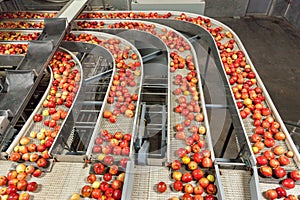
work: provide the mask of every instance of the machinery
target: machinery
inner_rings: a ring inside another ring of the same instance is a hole
[[[33,2],[23,1],[1,1],[0,26],[0,149],[0,176],[7,176],[0,181],[1,198],[12,196],[17,199],[22,195],[32,199],[108,198],[121,199],[202,199],[271,199],[275,192],[278,198],[284,191],[299,198],[300,192],[299,178],[300,158],[299,151],[286,128],[239,38],[230,28],[216,20],[203,16],[205,1],[189,1],[185,11],[176,11],[178,2],[172,11],[157,10],[127,11],[144,9],[149,1],[91,1],[83,0]],[[181,187],[174,185],[176,181],[185,184]],[[169,4],[161,1],[156,4]],[[194,4],[200,7],[195,10]],[[39,185],[34,187],[33,182]]]

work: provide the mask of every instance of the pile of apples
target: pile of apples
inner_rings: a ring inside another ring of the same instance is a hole
[[[39,32],[29,33],[24,33],[12,31],[8,32],[0,32],[0,40],[17,40],[22,41],[22,40],[24,41],[37,40],[40,34]]]
[[[131,12],[118,12],[114,13],[112,12],[108,13],[98,12],[93,12],[91,13],[83,13],[78,16],[79,19],[99,18],[106,19],[136,19],[140,18],[145,19],[150,18],[148,19],[155,18],[168,18],[172,16],[173,15],[169,12],[165,14],[159,14],[156,12],[151,12],[147,13],[141,12],[137,13]]]
[[[186,41],[181,37],[173,31],[164,28],[160,30],[164,33],[158,34],[155,29],[157,27],[153,24],[146,23],[140,22],[133,22],[127,21],[125,22],[120,22],[112,24],[108,24],[107,27],[113,29],[117,28],[132,29],[138,30],[145,31],[157,36],[171,49],[176,49],[180,52],[183,52],[187,50],[190,50],[190,47]],[[78,21],[77,24],[79,28],[104,28],[106,24],[102,21]]]
[[[102,130],[95,140],[95,144],[93,148],[93,153],[97,154],[102,153],[106,155],[113,154],[111,155],[116,155],[129,156],[130,151],[131,135],[130,133],[123,134],[122,132],[118,131],[114,133],[110,133],[106,130]]]
[[[19,22],[7,21],[4,21],[0,22],[0,28],[5,29],[19,29],[17,28],[26,29],[32,28],[36,29],[40,29],[44,28],[44,22],[37,21],[35,22]]]
[[[0,199],[5,200],[3,199],[20,200],[29,200],[30,198],[30,193],[28,192],[36,192],[38,188],[38,184],[34,181],[29,182],[30,178],[33,177],[39,177],[42,175],[42,171],[38,168],[37,168],[32,165],[26,165],[23,163],[21,163],[16,165],[15,170],[10,170],[7,174],[6,176],[0,176]],[[22,193],[17,193],[20,192]]]
[[[17,54],[23,54],[27,53],[28,47],[28,45],[26,44],[0,44],[0,54],[12,55]]]
[[[92,166],[94,173],[89,174],[89,175],[86,179],[87,183],[89,183],[89,185],[87,184],[82,187],[81,191],[81,196],[96,199],[119,200],[121,199],[122,195],[122,191],[124,182],[125,174],[117,165],[113,165],[109,167],[107,167],[101,163],[96,163]],[[72,194],[74,195],[70,198],[73,200],[81,199],[79,194]]]
[[[54,18],[57,13],[58,12],[50,13],[42,13],[26,12],[2,12],[0,15],[0,19],[26,19],[33,18],[37,19],[44,18]]]
[[[184,192],[182,199],[187,200],[212,200],[216,198],[214,196],[217,192],[217,188],[215,184],[215,178],[213,174],[204,171],[200,168],[198,168],[198,164],[194,161],[190,161],[187,165],[185,163],[185,169],[182,165],[183,161],[175,160],[170,165],[172,170],[171,177],[174,181],[171,185],[172,191],[177,192]],[[158,183],[157,188],[158,192],[162,193],[167,190],[162,190],[162,183]],[[177,197],[172,197],[171,200],[180,199]]]

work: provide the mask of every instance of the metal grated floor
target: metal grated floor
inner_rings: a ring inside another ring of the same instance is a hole
[[[250,184],[251,175],[249,171],[239,170],[220,169],[222,185],[225,193],[226,200],[230,200],[230,199],[234,200],[238,199],[249,200],[251,199],[250,192]]]

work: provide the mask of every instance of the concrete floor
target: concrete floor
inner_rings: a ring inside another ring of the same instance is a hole
[[[291,26],[287,21],[281,18],[267,17],[251,17],[253,16],[239,19],[227,18],[216,18],[230,27],[237,33],[244,45],[254,65],[265,85],[271,97],[283,120],[297,123],[300,119],[300,88],[299,90],[300,82],[300,31]]]

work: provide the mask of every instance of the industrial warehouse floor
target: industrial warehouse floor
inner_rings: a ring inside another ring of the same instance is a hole
[[[240,19],[226,18],[216,18],[230,27],[237,33],[244,45],[255,67],[263,81],[272,99],[282,118],[286,122],[290,122],[297,123],[300,119],[300,36],[300,31],[295,28],[282,18],[266,17],[258,17],[248,16]],[[287,127],[291,130],[290,126]]]

